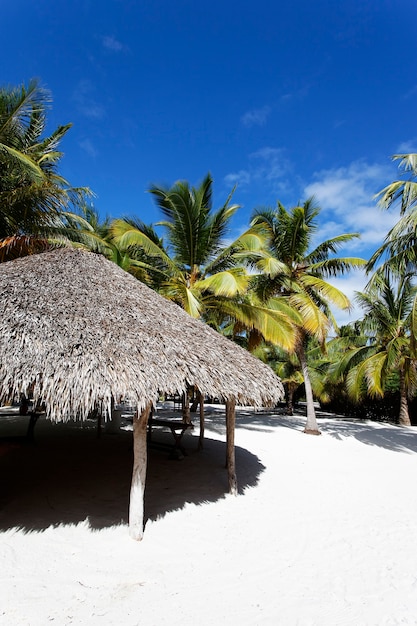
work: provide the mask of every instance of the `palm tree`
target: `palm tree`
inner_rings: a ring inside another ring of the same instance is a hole
[[[286,394],[286,409],[287,415],[294,416],[294,396],[298,388],[303,384],[304,380],[301,371],[299,362],[295,354],[286,351],[279,347],[263,341],[254,351],[254,355],[269,365],[280,378],[284,386]]]
[[[417,153],[409,153],[407,154],[397,154],[392,157],[392,161],[399,161],[399,169],[406,174],[410,173],[410,177],[406,180],[397,180],[387,186],[376,195],[376,198],[379,198],[379,203],[381,207],[387,209],[399,202],[401,215],[403,215],[412,209],[417,203]]]
[[[351,269],[365,264],[364,260],[357,258],[340,258],[334,256],[342,245],[357,237],[357,233],[343,234],[324,241],[311,250],[313,239],[318,227],[317,219],[320,210],[312,197],[301,206],[297,206],[288,211],[279,203],[276,210],[260,210],[255,212],[251,223],[254,228],[262,227],[269,238],[270,254],[279,262],[273,271],[268,271],[258,280],[257,293],[268,305],[276,296],[285,297],[289,305],[302,320],[296,323],[297,335],[294,351],[299,361],[304,381],[307,406],[307,418],[305,433],[319,434],[316,418],[311,378],[306,356],[307,339],[312,336],[324,350],[327,335],[331,326],[337,327],[330,308],[331,304],[343,309],[348,309],[350,305],[348,298],[338,289],[325,279],[341,275]]]
[[[417,325],[413,310],[417,289],[413,284],[413,276],[408,274],[401,277],[393,283],[388,274],[377,273],[368,284],[365,292],[357,292],[356,299],[365,311],[365,316],[361,324],[363,331],[368,338],[366,345],[350,349],[334,370],[333,376],[337,378],[347,373],[346,382],[348,393],[355,401],[359,401],[366,393],[373,397],[384,397],[385,387],[395,373],[399,378],[400,406],[398,420],[400,425],[410,425],[407,398],[417,389],[417,375],[416,371],[417,355],[415,338],[417,334]]]
[[[401,217],[394,227],[390,229],[382,245],[374,252],[367,265],[367,272],[373,271],[379,262],[383,260],[383,265],[379,272],[391,271],[395,274],[405,274],[411,266],[417,267],[417,212],[416,208],[417,198],[417,154],[402,154],[393,156],[393,160],[399,160],[399,168],[405,173],[411,172],[409,180],[399,180],[395,181],[380,191],[376,196],[379,206],[385,210],[399,204]]]
[[[133,258],[139,257],[149,267],[154,267],[153,285],[161,294],[177,303],[193,317],[200,317],[215,327],[220,329],[234,322],[234,336],[248,328],[251,333],[260,332],[265,337],[289,348],[294,345],[294,327],[289,315],[290,308],[278,300],[273,307],[267,307],[252,294],[248,294],[248,287],[253,279],[246,265],[255,253],[258,259],[264,256],[262,250],[264,243],[263,236],[254,229],[246,232],[230,244],[224,244],[231,218],[239,207],[231,204],[232,192],[220,208],[214,212],[212,205],[212,179],[209,173],[198,187],[192,187],[187,182],[179,181],[169,188],[153,186],[150,190],[165,218],[156,225],[164,229],[166,240],[157,238],[153,229],[127,220],[114,220],[110,227],[114,242],[122,250],[127,250]]]
[[[42,88],[37,81],[33,80],[26,86],[0,88],[0,205],[2,209],[0,213],[0,247],[3,260],[9,254],[14,256],[35,247],[46,245],[44,237],[50,227],[60,223],[62,210],[81,201],[91,192],[86,188],[73,188],[56,170],[63,153],[58,150],[59,144],[72,125],[59,126],[49,137],[42,137],[46,127],[46,111],[51,99],[49,92]]]

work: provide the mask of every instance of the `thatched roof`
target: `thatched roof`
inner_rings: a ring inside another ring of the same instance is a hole
[[[26,391],[34,382],[34,400],[41,399],[46,403],[48,417],[56,421],[85,417],[96,405],[108,412],[112,398],[127,397],[141,408],[150,402],[155,402],[161,393],[181,393],[189,385],[196,385],[202,393],[227,399],[235,399],[237,403],[258,406],[276,403],[283,395],[282,385],[270,368],[201,322],[192,318],[176,305],[166,300],[104,257],[82,250],[60,249],[0,264],[0,401]]]

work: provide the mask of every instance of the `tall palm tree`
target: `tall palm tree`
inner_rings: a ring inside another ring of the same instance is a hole
[[[333,305],[346,310],[350,307],[349,299],[326,279],[341,275],[353,268],[363,266],[365,261],[358,258],[349,257],[341,258],[334,256],[342,245],[357,237],[357,233],[343,234],[321,242],[312,249],[313,238],[318,228],[317,218],[320,210],[312,197],[301,206],[297,206],[288,211],[279,202],[275,210],[259,210],[254,213],[251,224],[256,228],[262,227],[269,238],[270,253],[278,262],[273,271],[267,271],[259,280],[256,288],[259,296],[269,304],[276,296],[285,297],[289,305],[298,315],[301,321],[296,323],[297,335],[294,351],[299,361],[304,381],[307,406],[307,417],[305,432],[311,434],[319,434],[315,411],[311,378],[306,356],[307,337],[314,337],[324,350],[325,341],[331,326],[338,327],[329,306]]]
[[[174,301],[194,317],[200,317],[219,328],[233,320],[239,328],[258,329],[264,336],[289,348],[294,345],[294,327],[288,314],[291,309],[282,302],[268,308],[253,296],[248,296],[248,287],[253,278],[245,265],[255,252],[258,259],[262,258],[263,236],[254,229],[246,232],[233,242],[226,245],[225,240],[231,218],[239,207],[231,204],[232,192],[218,211],[212,208],[212,177],[208,174],[198,187],[190,186],[187,182],[179,181],[169,188],[153,186],[150,190],[165,218],[156,225],[163,228],[167,240],[157,240],[152,229],[128,220],[114,220],[110,227],[114,242],[123,250],[128,250],[132,257],[141,256],[142,261],[156,270],[154,287],[164,296]]]
[[[411,425],[408,409],[408,397],[417,389],[417,355],[415,338],[417,334],[417,325],[413,310],[417,289],[413,284],[413,278],[411,274],[404,275],[394,282],[390,279],[389,274],[378,274],[368,284],[365,292],[357,292],[356,299],[365,311],[365,316],[361,324],[363,332],[368,338],[367,344],[348,350],[343,358],[334,369],[333,376],[337,378],[347,373],[346,382],[348,393],[357,402],[367,393],[372,397],[383,397],[386,385],[394,373],[399,377],[400,406],[398,419],[399,425]]]
[[[8,254],[16,255],[35,246],[42,246],[42,239],[49,227],[55,226],[60,222],[62,210],[81,201],[91,192],[86,188],[73,188],[57,171],[59,162],[63,155],[58,149],[59,144],[72,125],[59,126],[50,136],[43,137],[46,126],[46,112],[51,100],[50,93],[41,87],[37,81],[33,80],[26,86],[0,88],[0,247],[3,260]]]

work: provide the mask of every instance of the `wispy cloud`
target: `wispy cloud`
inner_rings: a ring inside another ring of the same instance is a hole
[[[252,185],[257,186],[260,184],[267,187],[270,192],[278,193],[288,189],[288,174],[291,167],[289,162],[285,155],[284,150],[279,148],[264,147],[249,155],[247,167],[226,175],[224,180],[227,185],[238,184],[240,188],[246,188]]]
[[[294,205],[294,193],[300,199],[306,199],[313,195],[321,209],[320,218],[320,227],[317,232],[318,242],[345,233],[359,233],[360,237],[345,245],[340,252],[341,256],[361,257],[367,259],[383,242],[389,230],[398,220],[399,215],[398,210],[383,211],[378,206],[374,195],[396,178],[396,165],[387,160],[384,164],[355,161],[345,166],[316,172],[309,183],[301,185],[294,173],[294,165],[287,159],[284,149],[269,147],[265,147],[251,154],[248,158],[247,166],[225,177],[225,181],[228,185],[238,183],[240,192],[255,196],[260,194],[266,204],[281,199],[288,208]],[[361,317],[362,313],[354,304],[354,292],[363,290],[369,279],[362,270],[354,270],[347,275],[330,281],[350,298],[353,308],[351,312],[333,311],[339,324],[344,324]]]
[[[119,41],[112,35],[109,35],[102,37],[102,44],[104,48],[112,52],[120,52],[124,50],[124,45]]]
[[[303,100],[308,96],[312,86],[308,83],[299,86],[295,86],[293,90],[283,93],[280,97],[280,103],[287,104],[296,101]]]
[[[102,105],[97,102],[94,97],[94,86],[92,82],[88,80],[80,80],[73,95],[73,100],[75,101],[78,111],[85,116],[94,119],[101,119],[105,116],[105,111]]]
[[[355,301],[355,294],[364,290],[369,278],[362,269],[352,270],[348,275],[336,278],[332,278],[330,282],[338,289],[347,296],[351,304],[351,309],[347,311],[337,309],[333,309],[333,313],[339,326],[350,323],[363,317],[363,312]]]
[[[258,126],[262,126],[266,124],[269,115],[271,111],[270,106],[263,106],[262,108],[251,110],[246,112],[241,118],[242,124],[246,127]]]
[[[406,100],[412,98],[414,98],[416,93],[417,93],[417,84],[415,85],[413,85],[408,91],[403,94],[402,98]]]
[[[391,165],[369,164],[358,160],[345,167],[318,172],[314,175],[315,181],[305,186],[305,198],[314,195],[322,210],[322,225],[320,229],[320,238],[324,239],[345,232],[357,232],[361,233],[361,239],[351,247],[361,250],[373,250],[381,244],[387,233],[398,219],[398,211],[383,211],[376,205],[375,194],[391,181],[394,171]]]
[[[239,185],[240,187],[244,187],[249,185],[251,181],[251,175],[249,170],[242,169],[236,172],[226,175],[224,179],[225,183],[229,186]]]
[[[98,152],[94,146],[90,139],[87,138],[80,141],[79,144],[83,151],[85,152],[91,157],[95,158],[98,154]]]
[[[396,154],[400,154],[417,153],[417,139],[414,138],[400,143],[397,148],[396,150]]]

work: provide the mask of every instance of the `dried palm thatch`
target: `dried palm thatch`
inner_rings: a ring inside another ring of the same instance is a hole
[[[227,461],[230,492],[237,493],[234,451],[234,404],[269,405],[281,399],[283,392],[281,382],[267,366],[204,324],[192,318],[176,305],[164,299],[105,258],[86,251],[62,248],[0,264],[0,402],[32,389],[34,403],[41,401],[46,405],[47,417],[55,421],[86,418],[95,407],[110,414],[112,400],[126,396],[139,407],[134,422],[134,456],[129,515],[130,535],[139,541],[143,534],[143,502],[147,464],[146,430],[151,407],[162,393],[182,393],[190,386],[196,386],[201,393],[221,397],[226,401]]]
[[[0,401],[6,400],[33,387],[34,402],[41,401],[46,405],[47,417],[55,421],[85,418],[95,407],[109,413],[112,399],[127,397],[141,410],[150,403],[155,403],[161,393],[181,393],[190,385],[196,386],[202,393],[254,406],[270,405],[282,398],[283,391],[281,383],[270,368],[201,322],[193,319],[176,305],[164,299],[105,258],[82,250],[60,249],[0,264]]]

